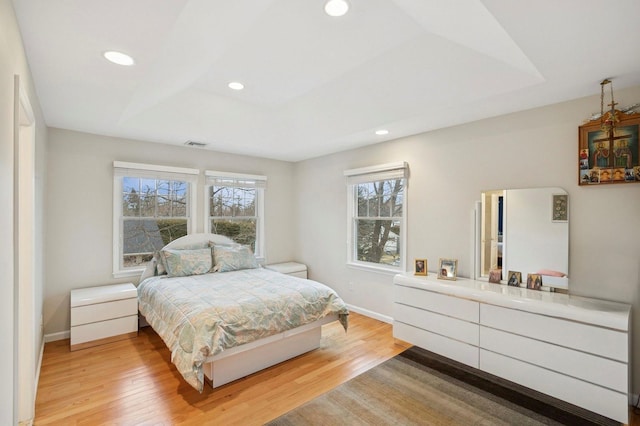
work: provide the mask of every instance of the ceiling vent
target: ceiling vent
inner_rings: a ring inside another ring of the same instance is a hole
[[[207,145],[206,143],[189,140],[185,142],[184,145],[189,146],[197,147],[202,148],[206,146]]]

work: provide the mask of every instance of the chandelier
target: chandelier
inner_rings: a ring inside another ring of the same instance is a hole
[[[604,79],[601,83],[601,105],[600,116],[601,130],[607,133],[613,132],[616,126],[619,122],[618,111],[616,111],[615,106],[618,104],[614,101],[613,86],[612,81],[608,79]],[[605,113],[604,108],[604,100],[605,86],[610,84],[610,94],[611,102],[606,105],[610,106],[610,110]]]

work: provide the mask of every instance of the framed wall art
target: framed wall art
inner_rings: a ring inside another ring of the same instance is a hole
[[[552,194],[552,222],[568,222],[568,194]]]
[[[615,110],[614,112],[606,112],[606,120],[595,119],[579,127],[578,167],[579,185],[623,184],[640,182],[640,144],[639,140],[640,128],[640,113],[634,113],[630,114]]]

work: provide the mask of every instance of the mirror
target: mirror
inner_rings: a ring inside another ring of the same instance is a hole
[[[492,270],[502,270],[502,282],[506,282],[508,272],[519,271],[526,286],[527,274],[542,273],[542,288],[568,288],[568,217],[567,212],[568,196],[565,190],[556,187],[549,188],[515,189],[484,191],[481,195],[481,199],[476,208],[476,230],[475,245],[477,252],[474,260],[476,278],[487,278]]]

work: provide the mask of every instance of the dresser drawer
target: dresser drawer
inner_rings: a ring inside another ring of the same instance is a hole
[[[409,342],[417,346],[438,354],[478,369],[479,351],[478,347],[445,337],[401,322],[395,321],[393,327],[393,333],[394,337],[404,341]]]
[[[557,318],[489,305],[481,304],[480,323],[486,326],[539,340],[617,360],[628,363],[628,334],[614,330],[589,325]]]
[[[75,326],[112,319],[133,315],[137,315],[137,298],[127,299],[89,305],[74,307],[71,308],[71,326]]]
[[[405,305],[417,307],[421,309],[441,314],[466,321],[478,323],[479,319],[479,303],[472,301],[415,288],[396,285],[395,290],[394,301]]]
[[[479,344],[479,327],[477,323],[472,323],[405,305],[396,303],[394,305],[394,320],[398,321],[438,334],[476,346]]]
[[[573,350],[560,346],[485,327],[480,327],[480,348],[499,353],[532,364],[624,393],[628,391],[628,365],[624,363]]]
[[[487,372],[560,399],[585,408],[616,420],[622,423],[628,423],[628,398],[626,393],[622,393],[607,389],[524,362],[518,360],[481,349],[480,354],[480,369]]]

